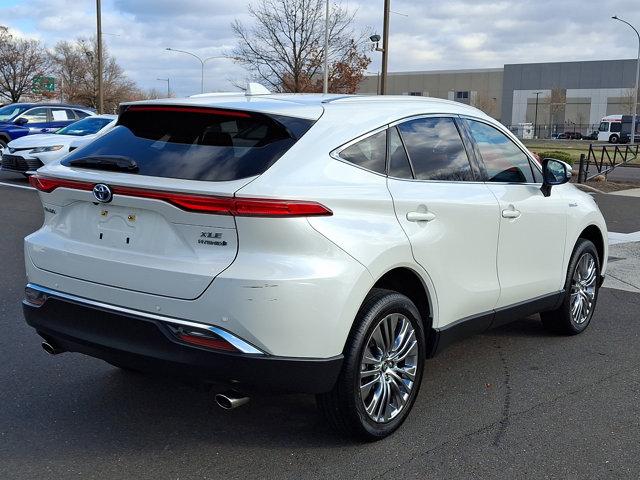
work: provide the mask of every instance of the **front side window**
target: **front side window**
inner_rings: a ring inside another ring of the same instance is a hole
[[[609,130],[609,122],[601,122],[599,127],[599,131],[602,132],[608,132]]]
[[[490,125],[477,121],[467,120],[471,134],[476,143],[485,166],[488,181],[493,182],[524,183],[534,183],[532,169],[528,156],[509,139],[506,135]]]
[[[474,178],[466,151],[457,128],[452,118],[441,118],[431,117],[412,120],[397,125],[407,150],[411,164],[416,178],[424,180],[457,181],[472,181]]]
[[[340,157],[349,162],[372,171],[384,174],[386,167],[386,131],[381,131],[355,143],[340,152]]]
[[[20,105],[7,105],[7,106],[0,108],[0,121],[10,121],[29,108],[28,106]]]
[[[28,119],[28,123],[43,123],[47,122],[47,108],[35,108],[28,111],[22,115],[22,118]]]

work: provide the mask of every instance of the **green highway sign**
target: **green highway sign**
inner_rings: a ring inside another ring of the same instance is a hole
[[[54,77],[42,76],[34,76],[32,83],[32,93],[54,92],[56,85],[56,80]]]

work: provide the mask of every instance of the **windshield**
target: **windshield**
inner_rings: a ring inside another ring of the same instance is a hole
[[[29,108],[29,106],[21,105],[7,105],[7,106],[0,108],[0,121],[7,121],[11,120]]]
[[[113,121],[113,119],[105,118],[88,117],[84,119],[73,123],[57,131],[57,134],[77,136],[83,136],[97,133],[100,130]]]

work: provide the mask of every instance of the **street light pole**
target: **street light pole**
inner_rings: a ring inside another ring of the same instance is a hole
[[[329,0],[326,0],[325,25],[324,51],[324,72],[323,91],[324,95],[328,93],[328,67],[329,45]]]
[[[387,79],[388,63],[389,41],[389,24],[390,4],[390,0],[384,0],[384,10],[383,33],[382,63],[381,67],[380,90],[381,95],[386,95]]]
[[[539,91],[534,93],[536,96],[535,110],[534,123],[534,138],[538,138],[537,129],[537,124],[538,106],[539,96],[542,92]]]
[[[96,0],[97,31],[97,65],[98,107],[98,113],[101,114],[104,112],[104,103],[103,80],[103,65],[102,42],[102,34],[101,11],[101,0]]]
[[[636,68],[635,92],[635,96],[632,115],[632,121],[630,142],[635,144],[636,120],[639,89],[640,71],[640,34],[636,28],[630,23],[614,15],[612,19],[622,22],[626,24],[633,29],[636,34],[638,38],[638,52]]]
[[[171,97],[170,96],[170,79],[168,78],[157,78],[158,81],[163,81],[167,83],[167,98]]]
[[[183,53],[191,56],[197,59],[201,64],[201,93],[204,93],[204,83],[205,63],[210,60],[215,59],[228,58],[223,56],[214,56],[203,59],[199,56],[191,52],[186,51],[167,47],[166,50],[176,52]]]

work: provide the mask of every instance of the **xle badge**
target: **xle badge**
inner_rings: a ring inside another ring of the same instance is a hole
[[[201,236],[198,240],[198,244],[204,245],[217,246],[225,246],[229,243],[223,240],[215,240],[223,238],[221,233],[207,232],[201,232]]]

